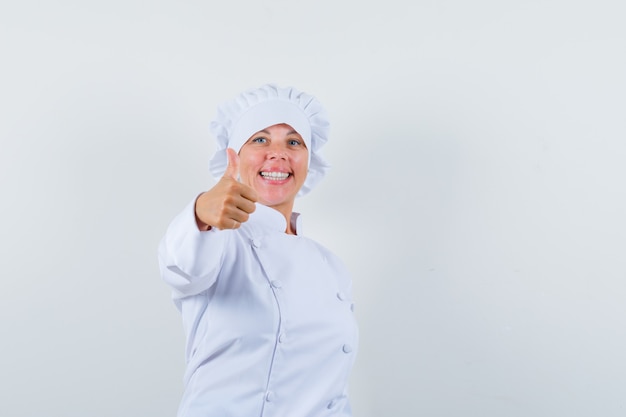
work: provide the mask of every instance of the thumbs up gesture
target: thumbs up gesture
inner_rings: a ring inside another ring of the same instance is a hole
[[[228,165],[223,176],[214,187],[203,193],[197,198],[195,208],[196,220],[200,230],[209,230],[212,226],[221,229],[237,229],[244,222],[248,220],[249,216],[256,208],[255,203],[258,198],[256,191],[250,187],[238,181],[239,173],[239,157],[233,148],[227,148]]]

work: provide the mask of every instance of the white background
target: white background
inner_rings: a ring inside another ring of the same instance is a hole
[[[206,164],[215,147],[207,129],[218,103],[269,81],[317,95],[332,116],[332,135],[324,153],[335,167],[321,185],[296,205],[305,215],[306,233],[339,254],[352,270],[362,340],[350,387],[355,417],[417,416],[482,417],[624,416],[626,412],[626,221],[626,81],[626,33],[622,1],[470,1],[456,0],[360,2],[354,1],[78,1],[62,0],[54,2],[4,1],[0,7],[0,251],[0,415],[4,417],[173,417],[182,391],[183,339],[181,322],[157,269],[156,248],[169,221],[195,195],[213,184]]]

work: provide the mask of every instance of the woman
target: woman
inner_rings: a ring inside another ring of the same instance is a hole
[[[339,259],[319,244],[302,236],[299,214],[293,212],[295,197],[307,193],[321,180],[328,168],[319,150],[327,140],[328,122],[324,109],[314,97],[294,89],[267,85],[243,93],[234,100],[220,106],[216,120],[211,123],[211,130],[218,140],[218,149],[210,162],[210,171],[219,180],[214,187],[195,198],[171,223],[159,247],[159,261],[163,278],[172,287],[174,303],[181,312],[186,336],[186,358],[185,389],[178,413],[179,417],[275,416],[280,417],[351,416],[347,394],[347,380],[355,358],[358,335],[353,313],[350,277]]]

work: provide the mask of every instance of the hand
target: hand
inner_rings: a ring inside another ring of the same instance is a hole
[[[242,223],[247,221],[250,213],[254,212],[256,202],[258,198],[256,191],[250,187],[238,181],[239,173],[239,157],[233,148],[227,148],[228,165],[223,176],[214,187],[200,195],[196,201],[195,210],[198,227],[202,230],[209,230],[212,226],[221,229],[238,229]]]

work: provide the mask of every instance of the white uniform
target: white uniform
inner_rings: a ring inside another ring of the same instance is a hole
[[[178,417],[294,417],[351,416],[347,394],[347,383],[357,350],[358,332],[354,317],[349,274],[338,258],[319,244],[305,237],[285,234],[286,223],[282,213],[259,204],[249,220],[236,230],[199,232],[195,222],[193,201],[171,224],[159,247],[159,258],[162,276],[173,289],[174,302],[181,312],[186,336],[186,360],[185,389],[179,410]]]

